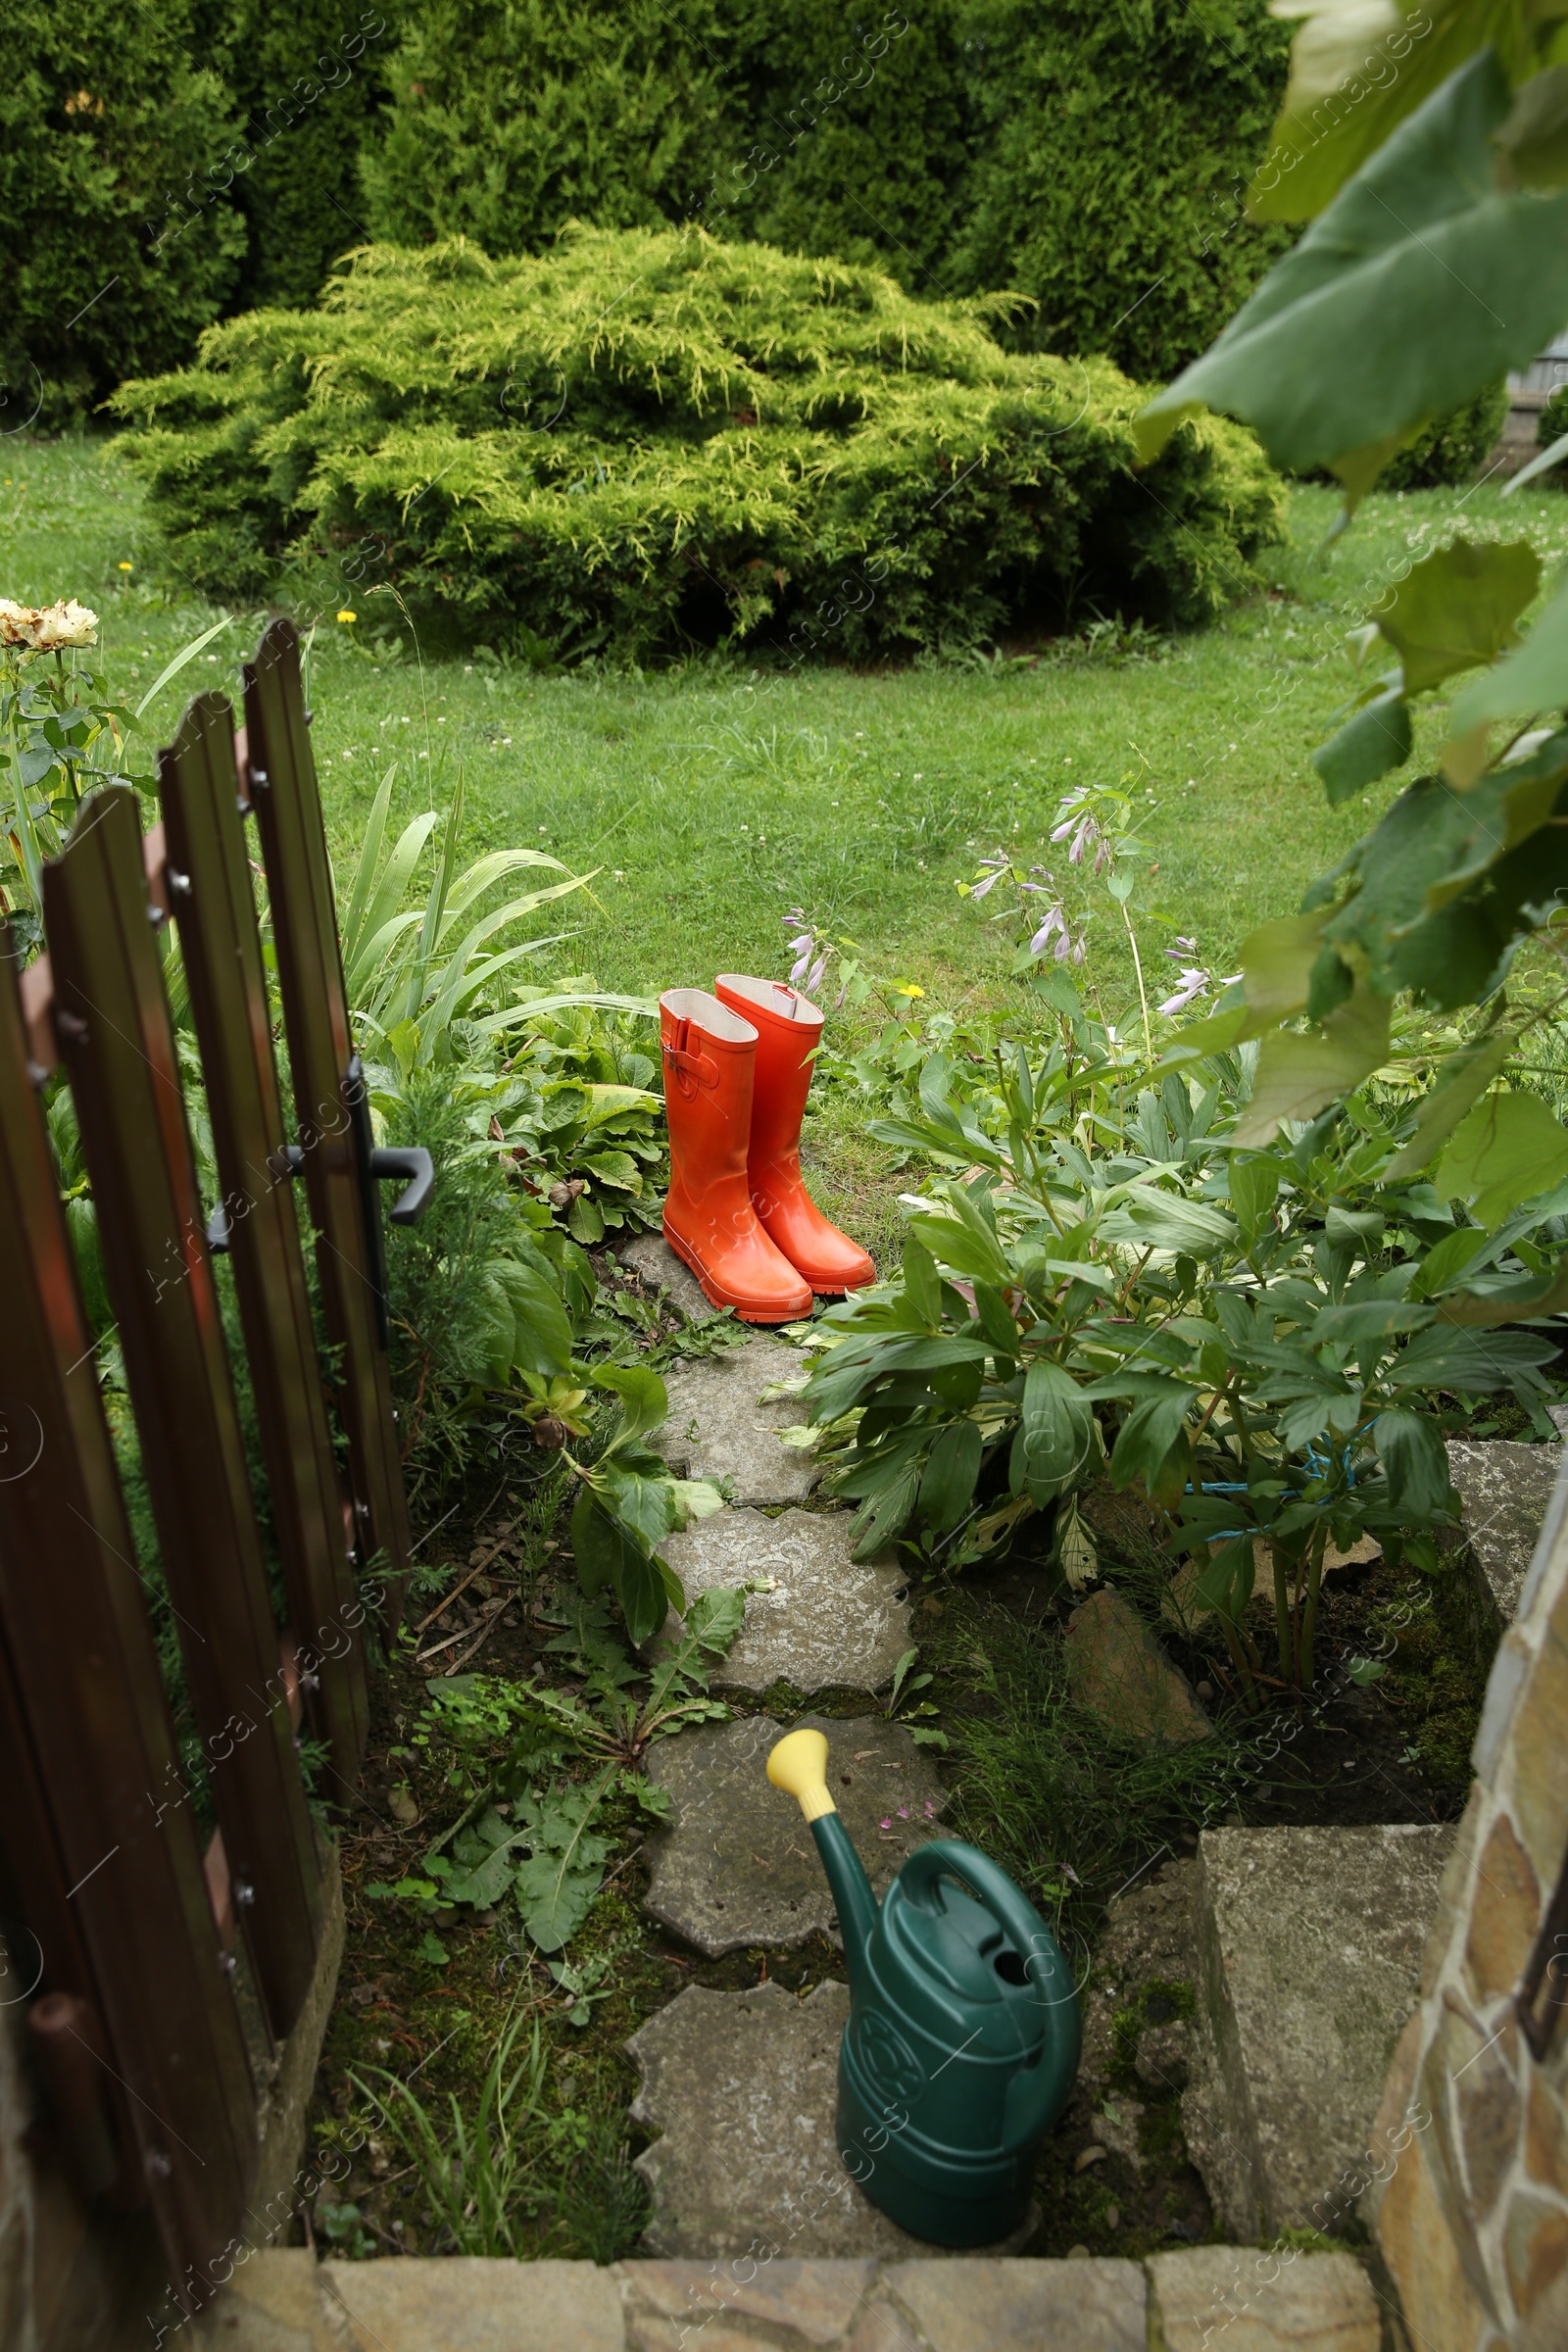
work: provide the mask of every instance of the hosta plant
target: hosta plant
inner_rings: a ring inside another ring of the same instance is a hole
[[[1241,1687],[1250,1696],[1263,1667],[1243,1621],[1260,1558],[1274,1589],[1278,1680],[1296,1688],[1311,1682],[1318,1585],[1328,1543],[1345,1546],[1369,1530],[1430,1561],[1428,1532],[1450,1514],[1443,1403],[1503,1387],[1535,1405],[1556,1342],[1543,1333],[1463,1331],[1443,1318],[1455,1285],[1507,1284],[1563,1233],[1568,1195],[1534,1200],[1490,1232],[1455,1212],[1432,1185],[1396,1172],[1411,1116],[1385,1117],[1364,1097],[1275,1150],[1245,1152],[1235,1142],[1240,1064],[1200,1085],[1174,1072],[1122,1108],[1114,1076],[1073,1063],[1059,1046],[1033,1070],[1020,1058],[1013,1081],[1015,1114],[1004,1145],[926,1087],[928,1147],[969,1164],[909,1201],[902,1274],[823,1317],[806,1402],[838,1490],[858,1501],[857,1545],[862,1557],[901,1535],[933,1566],[956,1567],[994,1552],[1037,1513],[1051,1513],[1052,1552],[1070,1584],[1094,1572],[1094,1547],[1078,1506],[1090,1487],[1136,1488],[1165,1521],[1172,1552],[1198,1554],[1198,1603],[1218,1612]]]

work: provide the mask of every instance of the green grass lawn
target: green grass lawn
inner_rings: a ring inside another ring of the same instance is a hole
[[[1549,488],[1509,500],[1489,488],[1372,497],[1329,555],[1319,552],[1338,501],[1328,489],[1299,488],[1292,499],[1292,541],[1269,560],[1270,585],[1204,633],[1161,641],[1155,660],[1095,656],[859,672],[823,666],[777,676],[715,661],[644,676],[608,671],[552,676],[465,658],[418,661],[412,640],[390,635],[390,604],[344,591],[359,620],[320,616],[310,683],[332,847],[341,871],[352,860],[375,785],[396,760],[395,814],[447,805],[461,764],[466,788],[466,851],[531,844],[599,878],[561,913],[572,935],[547,954],[535,978],[588,970],[612,989],[708,984],[716,969],[779,970],[785,913],[796,906],[862,946],[872,966],[948,1004],[1004,990],[1010,950],[954,885],[1002,845],[1053,863],[1047,837],[1060,795],[1075,783],[1136,779],[1152,864],[1138,894],[1199,939],[1203,959],[1225,972],[1252,923],[1294,909],[1304,886],[1365,828],[1365,807],[1330,811],[1306,760],[1350,687],[1344,638],[1396,569],[1462,523],[1483,537],[1529,537],[1549,572],[1568,547],[1568,501]],[[98,608],[111,679],[134,701],[172,652],[217,612],[161,588],[135,484],[110,439],[16,444],[0,458],[0,593],[30,602],[71,594]],[[252,611],[159,698],[147,722],[165,738],[197,681],[231,687],[264,616]],[[1073,895],[1092,914],[1090,970],[1112,1007],[1130,1003],[1131,973],[1115,908],[1092,883],[1073,877]],[[838,1119],[830,1158],[852,1191],[862,1148]]]

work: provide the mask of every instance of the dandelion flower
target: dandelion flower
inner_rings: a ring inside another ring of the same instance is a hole
[[[133,565],[129,561],[122,560],[118,565],[118,569],[122,573],[128,573],[133,569]]]
[[[350,609],[345,608],[339,610],[336,614],[336,619],[339,624],[351,625],[357,621],[357,612]]]

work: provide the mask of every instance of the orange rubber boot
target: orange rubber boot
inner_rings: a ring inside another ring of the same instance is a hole
[[[748,1165],[751,1200],[764,1232],[817,1294],[836,1295],[873,1283],[877,1274],[871,1257],[822,1214],[807,1191],[801,1172],[799,1147],[814,1054],[823,1024],[823,1012],[788,984],[723,973],[715,981],[716,998],[757,1029],[756,1071]]]
[[[812,1291],[761,1228],[749,1192],[748,1157],[758,1029],[701,990],[676,989],[661,997],[661,1026],[671,1174],[663,1214],[663,1237],[694,1273],[710,1300],[751,1323],[784,1323],[809,1314]]]

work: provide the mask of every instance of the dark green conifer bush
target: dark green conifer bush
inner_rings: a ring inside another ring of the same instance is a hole
[[[575,217],[613,228],[683,218],[691,191],[714,160],[720,106],[719,27],[711,0],[427,0],[408,15],[400,46],[387,65],[390,98],[384,138],[364,153],[363,177],[367,218],[376,237],[409,245],[466,235],[495,255],[536,250]]]
[[[743,643],[783,656],[844,658],[985,641],[1008,623],[1050,624],[1088,600],[1164,621],[1200,622],[1252,584],[1250,556],[1280,530],[1280,486],[1248,435],[1217,419],[1181,434],[1145,477],[1131,471],[1136,388],[1111,366],[1007,354],[990,330],[996,304],[920,303],[878,272],[684,233],[576,229],[544,257],[493,262],[469,244],[365,251],[316,313],[263,311],[212,329],[189,370],[123,387],[115,406],[135,423],[129,448],[150,482],[152,514],[183,574],[226,596],[281,593],[327,602],[347,549],[374,551],[371,584],[396,586],[412,609],[494,641],[541,642],[562,660],[605,647],[637,660],[699,643]]]
[[[234,283],[244,229],[227,204],[207,206],[208,175],[220,168],[238,131],[223,84],[193,49],[190,0],[145,11],[97,0],[64,11],[37,0],[17,0],[5,17],[5,72],[0,89],[0,204],[8,228],[0,247],[0,431],[55,422],[100,396],[124,372],[172,367],[187,355]]]

